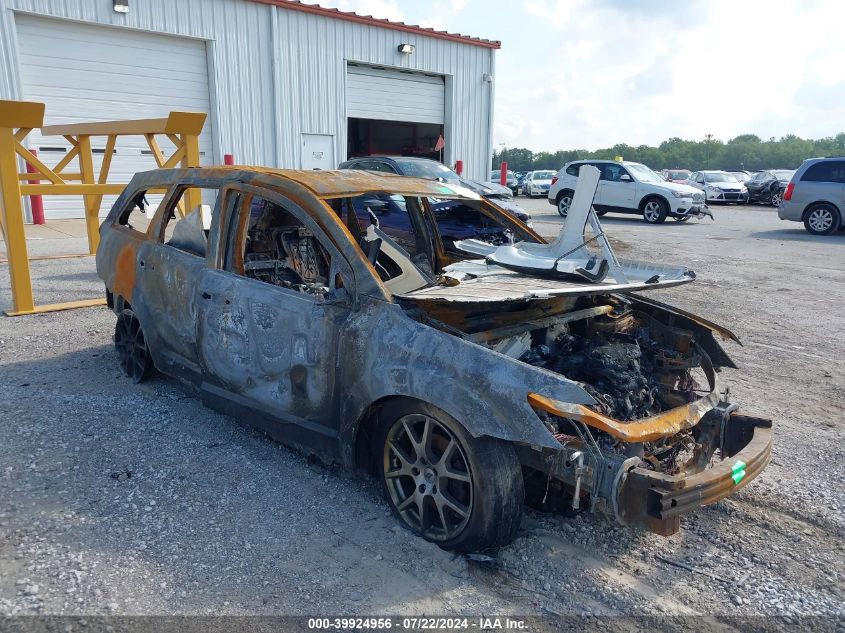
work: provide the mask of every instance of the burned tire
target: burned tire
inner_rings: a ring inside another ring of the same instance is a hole
[[[385,496],[396,518],[408,529],[446,549],[473,551],[492,549],[508,544],[514,537],[520,524],[524,495],[521,467],[512,446],[490,438],[473,438],[450,416],[430,405],[403,399],[388,403],[380,413],[374,455]]]
[[[643,218],[646,223],[655,224],[659,224],[664,222],[668,214],[669,210],[668,204],[663,200],[659,198],[650,198],[645,200],[642,206]]]
[[[566,189],[562,191],[557,198],[557,206],[558,212],[562,217],[566,218],[571,205],[574,194],[574,191]]]
[[[833,233],[839,228],[841,220],[838,210],[832,205],[823,203],[814,205],[807,210],[804,217],[804,224],[805,228],[809,233],[817,235],[827,235]]]
[[[154,365],[141,326],[134,312],[130,309],[124,309],[119,314],[115,330],[114,341],[122,370],[133,382],[138,383],[146,379],[153,373]]]

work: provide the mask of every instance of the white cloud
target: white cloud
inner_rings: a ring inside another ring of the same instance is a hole
[[[671,137],[701,138],[709,132],[724,140],[745,132],[777,136],[792,132],[806,136],[822,136],[845,130],[845,104],[839,98],[802,104],[801,93],[808,90],[845,89],[845,45],[837,32],[845,15],[845,5],[775,1],[764,5],[725,1],[688,4],[679,15],[667,4],[596,2],[588,4],[562,0],[553,8],[546,7],[543,43],[536,42],[530,55],[529,40],[538,41],[540,30],[527,29],[530,35],[505,38],[498,59],[494,139],[498,142],[540,150],[607,147],[615,143],[654,144]],[[525,83],[540,87],[526,95]],[[509,56],[523,60],[512,65]],[[511,121],[527,121],[515,126]]]

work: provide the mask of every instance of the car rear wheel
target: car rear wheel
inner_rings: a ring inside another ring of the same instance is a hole
[[[779,188],[774,188],[771,190],[770,201],[773,206],[778,207],[782,200],[783,191]]]
[[[512,446],[490,438],[473,438],[451,417],[431,406],[413,401],[399,400],[387,404],[380,413],[378,440],[375,445],[380,452],[376,461],[385,495],[395,516],[410,530],[444,548],[462,551],[475,551],[503,546],[513,539],[519,526],[524,498],[524,487],[520,465]]]
[[[150,376],[154,368],[152,359],[140,323],[132,309],[124,309],[118,316],[114,337],[114,341],[122,370],[133,382],[137,383],[144,380]]]
[[[568,214],[569,209],[571,205],[574,193],[573,191],[569,190],[564,190],[559,196],[557,202],[557,208],[560,215],[565,218]]]
[[[827,204],[819,204],[813,206],[808,210],[804,220],[805,229],[811,234],[822,235],[830,234],[834,232],[838,229],[841,220],[838,210],[831,205]]]
[[[652,224],[659,224],[664,222],[668,214],[669,209],[666,202],[657,198],[651,198],[646,201],[643,206],[643,217],[646,222]]]

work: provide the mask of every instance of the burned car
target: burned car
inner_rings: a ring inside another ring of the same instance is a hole
[[[350,468],[369,470],[379,478],[390,506],[401,524],[443,547],[466,551],[502,546],[515,536],[525,501],[552,511],[592,510],[605,512],[620,523],[667,535],[679,531],[681,515],[726,497],[756,477],[768,463],[772,444],[771,421],[741,414],[716,379],[721,367],[735,367],[719,342],[737,337],[707,320],[642,296],[641,291],[687,283],[695,277],[687,268],[616,259],[591,206],[599,171],[583,173],[562,233],[551,242],[469,190],[436,181],[355,171],[291,171],[241,167],[217,167],[138,173],[117,200],[102,226],[96,266],[117,319],[114,341],[123,371],[138,382],[156,370],[194,385],[204,403],[258,427],[281,442]],[[500,233],[465,239],[443,237],[432,205],[447,201],[467,207],[501,227]],[[375,211],[362,222],[359,200],[376,196],[403,200],[391,212],[406,212],[411,229],[401,245],[380,229]],[[165,191],[154,213],[143,204],[147,197]]]

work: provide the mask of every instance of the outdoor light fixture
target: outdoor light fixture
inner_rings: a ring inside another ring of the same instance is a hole
[[[482,76],[483,81],[487,83],[491,83],[491,85],[493,81],[493,77],[492,74],[488,73],[484,73]]]
[[[398,46],[398,51],[403,54],[407,54],[409,55],[413,53],[416,47],[412,44],[405,43]]]
[[[120,13],[128,13],[129,7],[129,0],[113,0],[113,8],[115,12]]]

